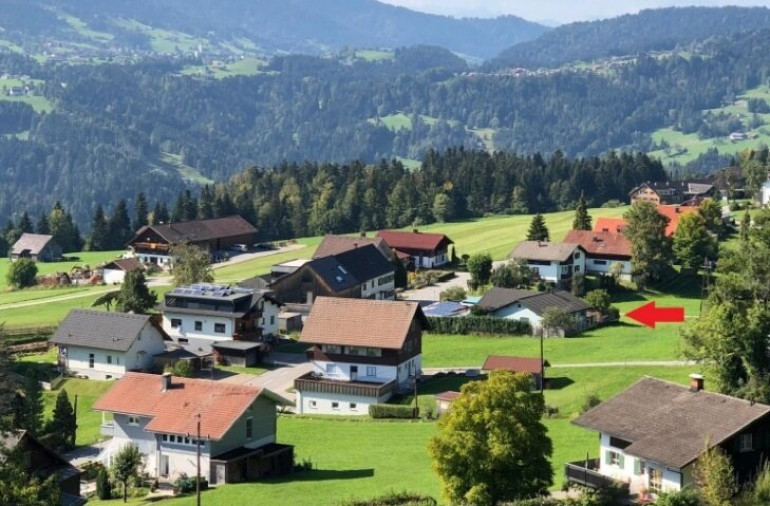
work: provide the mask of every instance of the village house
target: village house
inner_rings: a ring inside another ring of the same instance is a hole
[[[200,448],[200,475],[213,485],[276,477],[291,473],[293,466],[293,447],[276,443],[276,408],[289,402],[267,389],[218,381],[173,377],[167,373],[161,376],[141,373],[128,373],[94,404],[94,410],[112,414],[113,419],[109,421],[103,419],[102,434],[113,437],[102,453],[105,465],[109,465],[114,454],[128,444],[136,445],[144,456],[144,471],[156,479],[172,482],[183,475],[196,476],[196,451]]]
[[[52,235],[23,233],[19,240],[15,242],[11,248],[11,260],[15,261],[21,258],[29,258],[36,261],[45,262],[51,262],[62,258],[62,249],[53,239]]]
[[[706,198],[716,198],[719,193],[713,184],[690,181],[659,181],[643,183],[631,190],[629,194],[631,204],[641,201],[647,201],[652,202],[657,205],[697,204],[702,200]]]
[[[727,454],[735,470],[739,483],[744,483],[754,478],[766,461],[770,443],[770,406],[703,390],[704,384],[702,375],[690,375],[690,386],[685,386],[649,377],[643,378],[622,392],[591,409],[574,420],[573,424],[599,433],[599,458],[567,464],[565,470],[567,481],[595,487],[614,482],[628,485],[632,493],[648,492],[653,494],[680,490],[685,487],[694,485],[693,470],[705,448],[717,446]]]
[[[165,294],[164,301],[157,307],[162,313],[162,327],[174,342],[186,350],[199,355],[212,353],[214,344],[221,345],[220,350],[242,350],[243,345],[232,345],[233,341],[255,342],[257,346],[268,338],[278,334],[278,315],[281,305],[271,291],[250,289],[210,283],[198,283],[190,285],[177,287]]]
[[[461,393],[456,391],[446,391],[438,394],[434,396],[436,404],[436,415],[439,416],[448,412],[452,405],[455,400],[460,397]]]
[[[676,232],[681,217],[690,214],[698,212],[698,206],[662,205],[657,205],[656,208],[660,214],[669,219],[665,231],[666,237],[673,237]],[[604,233],[609,232],[622,233],[628,225],[625,219],[619,218],[599,218],[594,227],[594,232],[600,232]]]
[[[125,278],[126,273],[133,270],[139,270],[144,271],[145,267],[140,261],[135,258],[123,258],[111,261],[105,264],[101,268],[102,274],[102,278],[105,284],[122,284]]]
[[[299,342],[311,346],[307,353],[314,370],[295,380],[297,413],[355,415],[367,415],[369,405],[386,402],[392,395],[403,390],[410,390],[421,373],[422,331],[429,325],[417,302],[343,299],[318,297],[305,324]]]
[[[605,275],[611,272],[614,264],[619,263],[623,268],[619,271],[623,277],[629,278],[631,274],[632,245],[621,232],[601,231],[572,230],[567,233],[564,242],[580,245],[586,251],[585,274]]]
[[[480,299],[476,305],[477,310],[494,317],[520,321],[529,323],[534,335],[539,335],[541,331],[547,331],[549,336],[554,333],[564,336],[568,336],[582,331],[589,327],[592,323],[588,316],[591,306],[581,299],[564,290],[555,290],[551,292],[539,292],[527,290],[493,287]],[[566,329],[543,329],[543,317],[548,310],[554,308],[563,309],[574,318],[574,327]]]
[[[149,370],[153,365],[153,356],[164,353],[169,339],[152,316],[146,315],[79,309],[73,309],[59,325],[49,342],[58,348],[58,367],[69,374],[103,380],[123,377],[128,371]]]
[[[337,254],[315,259],[304,263],[294,271],[276,279],[269,286],[283,303],[305,304],[311,305],[317,297],[322,296],[384,300],[393,300],[395,296],[395,266],[373,245],[367,245]]]
[[[537,358],[508,356],[490,355],[486,359],[481,371],[488,372],[502,370],[518,373],[526,373],[532,376],[534,383],[534,390],[540,390],[545,387],[545,367],[551,366],[548,361]]]
[[[81,496],[80,487],[81,472],[60,455],[47,447],[25,430],[19,430],[0,434],[0,450],[11,452],[16,452],[21,455],[21,463],[24,471],[28,476],[44,480],[54,476],[61,495],[59,506],[80,506],[87,501]]]
[[[509,254],[509,258],[527,266],[534,273],[536,278],[551,282],[557,285],[568,285],[571,281],[574,273],[585,274],[586,251],[580,245],[566,242],[560,243],[555,243],[543,241],[523,241]]]
[[[454,242],[444,234],[430,233],[423,233],[416,229],[411,232],[405,231],[382,230],[378,232],[376,237],[384,239],[388,246],[394,250],[399,258],[404,262],[406,267],[411,270],[420,269],[432,269],[449,263],[452,259],[449,254],[449,247]]]
[[[197,246],[208,251],[215,257],[220,252],[229,250],[236,244],[252,245],[256,239],[256,229],[243,218],[237,215],[221,218],[149,225],[141,227],[128,245],[128,256],[137,257],[142,263],[152,263],[163,266],[170,266],[171,260],[170,250],[177,245],[185,243]]]
[[[358,236],[325,235],[321,242],[313,254],[313,259],[316,259],[335,255],[370,244],[376,247],[387,259],[392,261],[395,257],[393,251],[385,240],[381,237],[367,237],[363,234]]]
[[[593,228],[594,232],[605,232],[622,233],[627,226],[627,222],[621,218],[615,218],[601,217],[596,220]]]

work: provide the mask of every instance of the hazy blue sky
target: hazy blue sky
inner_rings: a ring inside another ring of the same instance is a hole
[[[705,6],[733,5],[746,6],[770,6],[770,0],[734,0],[730,1],[708,0],[379,0],[385,3],[407,7],[414,10],[461,17],[491,17],[507,14],[512,14],[530,20],[554,20],[562,23],[566,22],[618,16],[622,14],[636,12],[641,9],[674,6],[700,5]]]

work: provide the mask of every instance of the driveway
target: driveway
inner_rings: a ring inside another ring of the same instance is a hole
[[[216,270],[231,265],[233,265],[252,260],[258,258],[275,255],[281,253],[306,248],[307,246],[303,244],[296,243],[275,249],[244,253],[228,252],[231,255],[229,259],[223,262],[212,264],[212,268]]]
[[[429,301],[440,301],[440,292],[451,287],[458,286],[468,290],[467,281],[471,278],[468,272],[456,272],[455,278],[419,289],[404,291],[400,296],[401,299],[416,301],[424,300]]]
[[[239,374],[223,378],[221,381],[266,388],[293,402],[297,399],[295,393],[286,391],[293,388],[295,379],[313,370],[313,365],[307,359],[304,354],[286,353],[270,353],[265,362],[275,364],[277,368],[259,375]]]

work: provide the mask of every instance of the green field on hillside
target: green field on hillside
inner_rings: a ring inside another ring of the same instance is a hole
[[[57,272],[70,272],[73,267],[86,265],[94,267],[110,260],[120,257],[124,253],[123,249],[118,251],[84,252],[72,252],[64,254],[65,260],[57,262],[37,262],[38,271],[38,275],[53,274]],[[12,262],[7,259],[0,259],[0,305],[4,302],[1,291],[8,290],[7,280],[6,278],[8,270]]]
[[[392,51],[380,50],[365,50],[359,50],[355,52],[355,57],[369,61],[373,61],[390,60],[394,59],[394,54]]]

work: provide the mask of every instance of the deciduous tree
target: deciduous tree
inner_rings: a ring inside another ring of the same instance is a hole
[[[20,289],[34,285],[38,271],[36,263],[34,260],[27,258],[20,258],[11,264],[6,275],[6,280],[9,285],[15,288]]]
[[[553,473],[549,461],[553,449],[545,427],[541,421],[545,406],[542,396],[532,393],[533,381],[529,375],[502,371],[492,371],[487,381],[470,382],[462,386],[462,395],[454,401],[452,409],[438,420],[439,433],[430,440],[428,448],[433,468],[439,475],[445,497],[453,504],[465,504],[477,506],[490,506],[506,501],[533,497],[546,493],[553,480]]]
[[[121,483],[123,488],[123,501],[127,502],[127,487],[129,480],[137,476],[143,462],[143,456],[138,447],[132,444],[127,444],[115,453],[112,458],[111,469],[115,479]]]
[[[643,288],[648,281],[658,279],[670,263],[670,241],[665,232],[669,219],[658,212],[654,204],[650,202],[635,202],[630,210],[625,213],[624,219],[628,222],[624,234],[632,244],[632,272],[639,288]]]
[[[714,259],[717,249],[717,242],[707,228],[706,221],[700,214],[689,214],[681,217],[673,240],[673,251],[683,270],[690,273],[697,272],[707,258]]]
[[[490,279],[493,262],[490,253],[476,253],[478,254],[471,255],[466,264],[472,280],[479,286],[482,286],[488,284]]]
[[[175,286],[178,286],[201,282],[212,282],[214,279],[209,253],[206,251],[194,245],[184,243],[174,247],[171,251],[172,259],[172,274]]]
[[[695,479],[698,484],[702,499],[706,506],[731,506],[738,490],[735,475],[735,471],[728,456],[718,447],[712,447],[703,452],[696,462],[695,467]]]

